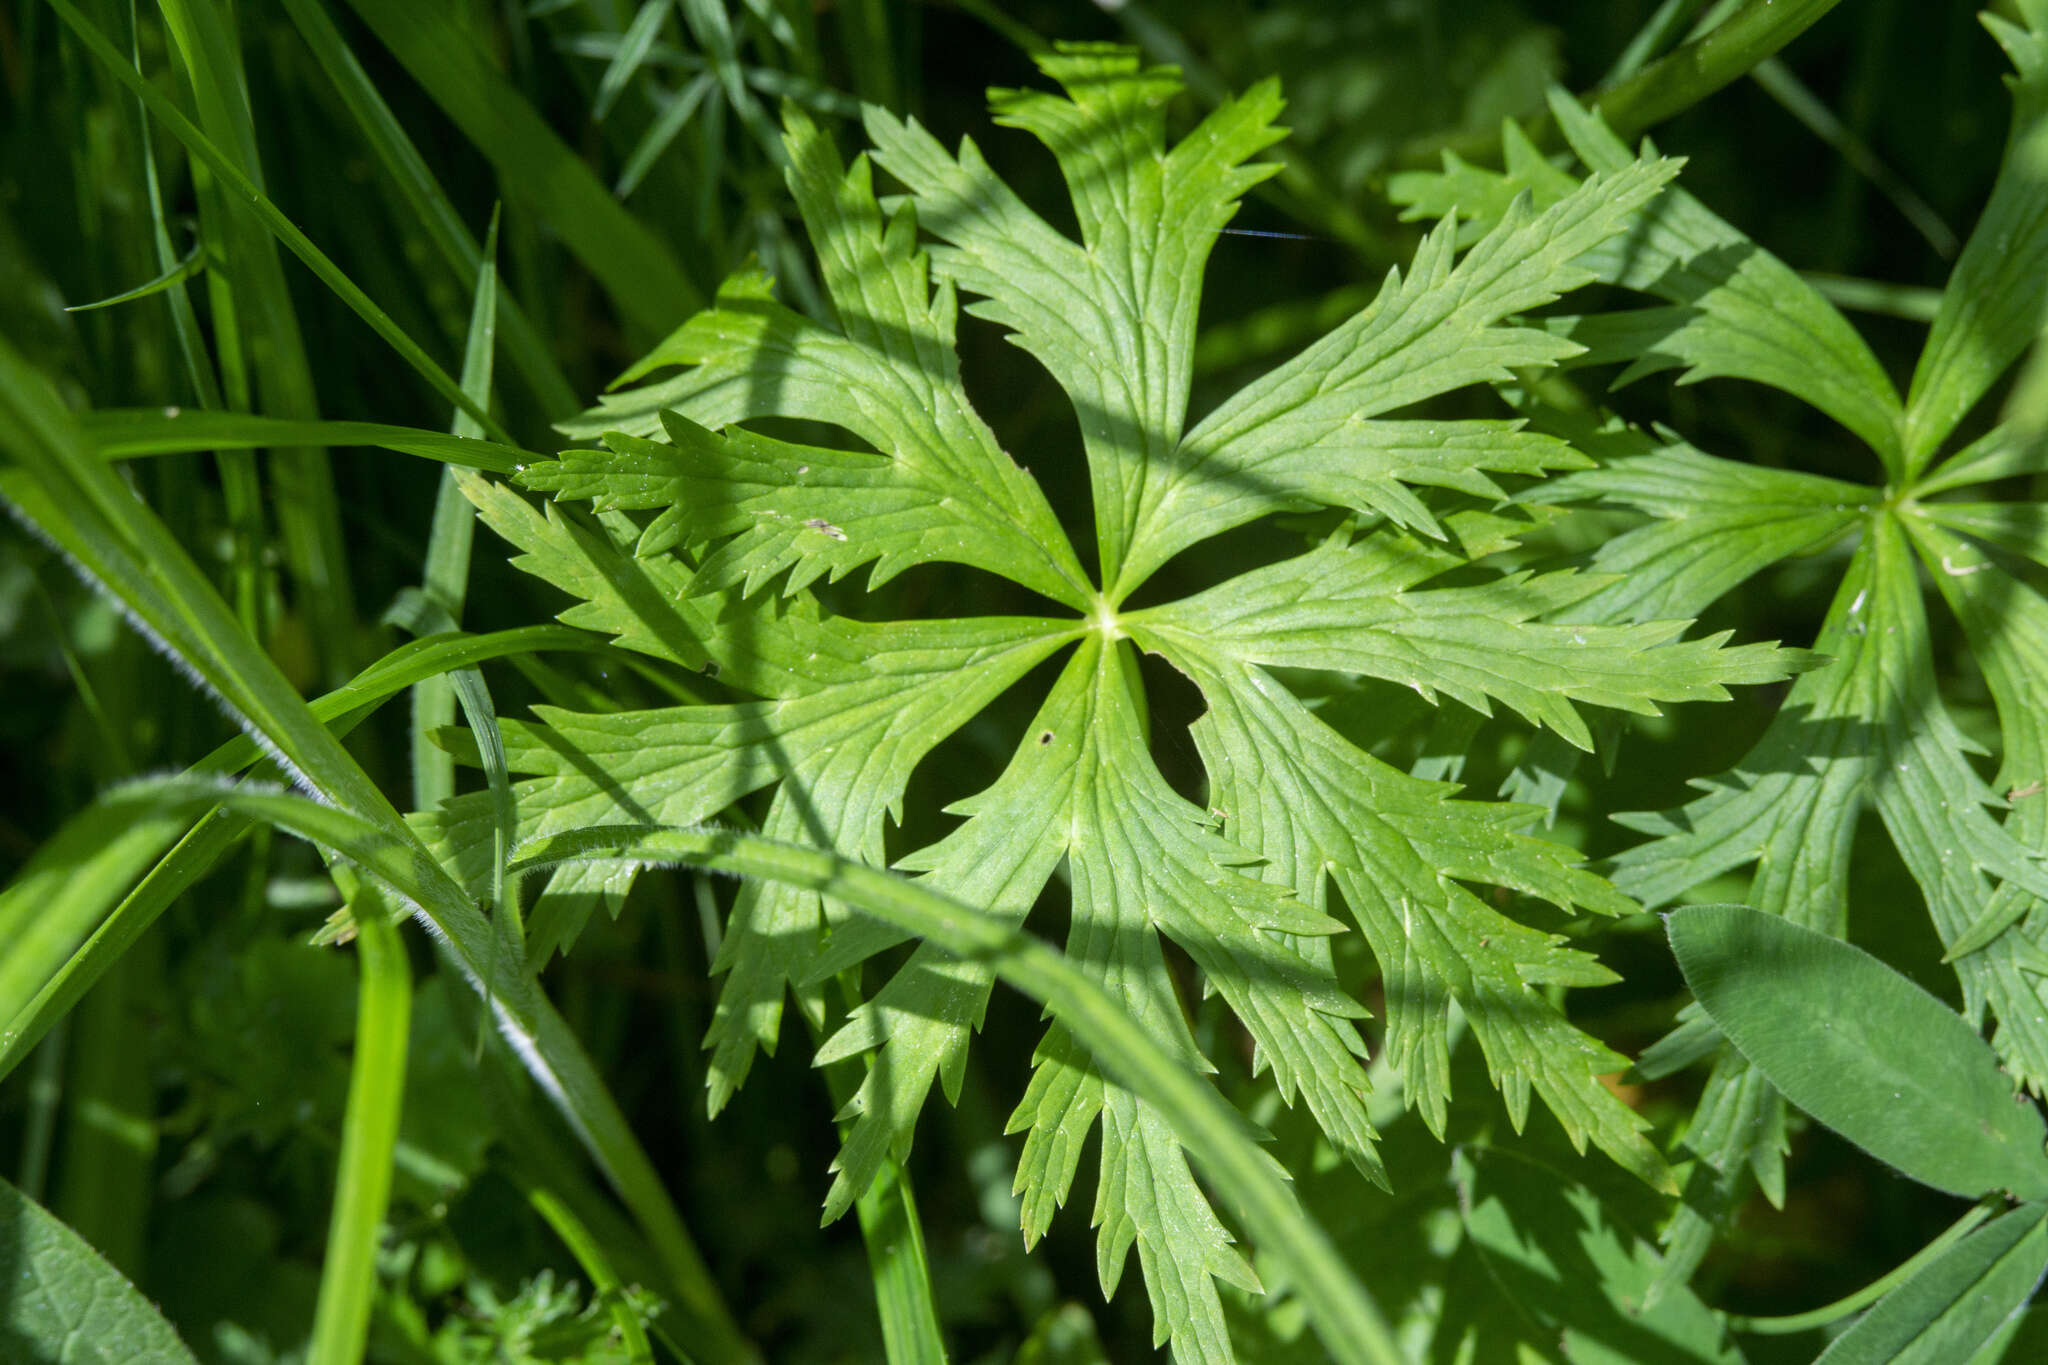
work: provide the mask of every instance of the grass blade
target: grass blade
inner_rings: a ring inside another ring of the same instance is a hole
[[[74,818],[45,849],[76,839],[72,856],[51,852],[64,876],[34,888],[28,879],[41,858],[0,893],[0,941],[30,943],[32,933],[69,933],[77,947],[60,962],[47,958],[44,972],[30,972],[23,958],[20,978],[8,977],[0,995],[0,1080],[7,1075],[181,894],[206,875],[250,828],[249,821],[220,810],[195,825],[182,818],[171,833],[186,832],[142,874],[148,857],[131,856],[107,836],[122,817],[97,804]],[[501,657],[516,658],[543,650],[596,650],[604,647],[600,639],[565,627],[541,626],[477,636],[434,636],[403,645],[343,687],[311,703],[313,714],[343,736],[386,701],[427,677]],[[226,774],[239,771],[263,757],[255,743],[244,736],[225,743],[192,769],[192,774]],[[54,901],[45,893],[51,884],[80,902]]]
[[[445,469],[439,484],[426,553],[422,589],[426,602],[445,619],[445,629],[458,625],[465,603],[475,529],[475,514],[451,471]],[[415,689],[412,740],[414,798],[416,807],[429,810],[454,793],[454,757],[432,742],[432,730],[454,721],[456,698],[453,683],[439,678],[425,680]],[[463,389],[481,406],[489,406],[495,328],[497,215],[494,211],[484,258],[479,267],[462,379]],[[452,429],[456,437],[476,435],[466,414],[457,412]],[[485,726],[474,716],[471,722],[482,740]],[[502,771],[493,778],[493,791],[502,780]],[[481,675],[475,675],[475,685],[481,688]],[[444,629],[438,621],[427,629]]]
[[[336,1189],[308,1358],[310,1365],[350,1365],[361,1360],[367,1338],[381,1227],[388,1207],[406,1072],[411,1006],[411,972],[402,938],[381,895],[360,887],[349,903],[356,924],[360,981],[351,1076],[337,1169]]]
[[[716,78],[710,72],[699,72],[680,93],[670,97],[634,147],[614,186],[614,192],[622,199],[630,196],[663,154],[686,127],[699,106],[717,86]]]
[[[856,1209],[868,1255],[887,1358],[891,1365],[943,1365],[948,1359],[936,1313],[925,1244],[913,1194],[901,1166],[892,1163],[857,1200]]]
[[[211,262],[209,285],[216,302],[232,300],[232,312],[217,312],[216,336],[233,360],[235,408],[251,409],[250,378],[262,407],[287,418],[314,419],[319,407],[306,347],[273,238],[248,195],[224,192],[240,182],[261,199],[265,182],[232,7],[223,0],[163,0],[159,7],[196,103],[200,135],[210,141],[220,160],[194,176],[200,190],[202,238]],[[283,447],[272,454],[269,505],[281,536],[283,565],[296,585],[296,608],[310,626],[312,649],[325,679],[337,681],[351,664],[357,624],[349,558],[344,545],[332,473],[322,452]],[[113,75],[147,89],[139,71],[125,62],[114,63]],[[95,32],[87,45],[102,63],[109,62],[107,42]],[[260,525],[247,488],[238,495],[249,526]],[[68,5],[59,11],[81,39],[87,36]]]
[[[646,61],[672,6],[672,0],[644,0],[619,43],[610,63],[602,75],[591,113],[592,121],[602,121]]]
[[[66,306],[64,312],[71,313],[97,310],[149,297],[166,291],[204,269],[203,249],[196,245],[185,257],[176,261],[161,273],[146,283],[94,302]]]
[[[343,421],[305,421],[229,412],[189,412],[176,409],[108,409],[81,415],[80,422],[88,439],[103,457],[113,459],[192,452],[252,449],[288,443],[327,446],[375,446],[448,464],[507,475],[542,456],[498,442],[386,424]]]
[[[1210,1085],[1151,1038],[1107,992],[1049,945],[986,914],[892,874],[821,851],[721,828],[589,830],[532,842],[515,867],[525,872],[570,862],[676,863],[792,885],[829,896],[960,957],[989,963],[1011,985],[1049,1006],[1106,1072],[1163,1113],[1269,1256],[1285,1265],[1333,1359],[1355,1365],[1388,1365],[1406,1359],[1383,1318],[1325,1234],[1302,1209],[1278,1169],[1244,1133],[1244,1122]]]
[[[437,929],[437,939],[475,989],[484,990],[497,944],[494,932],[477,908],[411,833],[383,793],[313,714],[275,665],[241,629],[180,545],[105,464],[93,456],[76,424],[44,380],[6,342],[0,342],[0,450],[13,458],[22,476],[7,482],[8,496],[100,586],[125,607],[132,622],[226,706],[303,787],[332,804],[315,808],[330,816],[309,837],[339,848],[335,835],[371,832],[377,868]],[[514,972],[489,1000],[496,1021],[640,1222],[674,1279],[697,1289],[690,1304],[706,1360],[750,1360],[754,1353],[732,1321],[659,1178],[583,1047],[529,977]],[[274,805],[251,807],[268,819],[293,812]]]
[[[484,254],[424,160],[322,6],[314,0],[282,0],[286,10],[385,171],[384,180],[405,203],[411,223],[421,229],[450,269],[464,282],[477,278]],[[531,389],[546,416],[559,419],[580,409],[582,404],[547,343],[501,282],[498,307],[507,357]]]
[[[489,62],[457,7],[413,4],[406,0],[350,0],[353,8],[499,172],[499,181],[516,206],[551,225],[574,256],[598,279],[626,321],[650,339],[664,334],[705,304],[703,291],[686,276],[667,246],[615,201],[603,184]]]
[[[134,72],[103,37],[68,0],[50,1],[86,49],[137,94],[154,116],[240,199],[251,207],[266,229],[304,262],[333,291],[442,396],[470,413],[493,438],[510,445],[510,439],[488,414],[475,408],[457,384],[308,238],[212,140],[178,110],[169,98]]]

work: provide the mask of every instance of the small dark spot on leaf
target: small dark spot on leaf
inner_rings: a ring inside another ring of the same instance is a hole
[[[1038,742],[1041,746],[1048,745],[1053,741],[1054,735],[1052,731],[1046,729],[1039,737]]]

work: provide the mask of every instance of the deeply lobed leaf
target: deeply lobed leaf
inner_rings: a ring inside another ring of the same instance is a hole
[[[522,471],[524,486],[590,508],[536,510],[506,490],[471,487],[486,520],[522,548],[521,564],[582,598],[563,619],[615,634],[624,645],[716,676],[744,699],[605,717],[553,711],[509,734],[525,839],[602,826],[688,824],[769,788],[763,832],[881,864],[885,829],[932,749],[1058,648],[1077,644],[993,786],[948,808],[961,823],[895,864],[934,889],[1021,923],[1063,865],[1072,891],[1067,955],[1168,1052],[1206,1073],[1161,936],[1172,940],[1251,1045],[1251,1066],[1364,1173],[1382,1181],[1365,1075],[1364,1009],[1338,981],[1331,886],[1378,958],[1406,1100],[1443,1127],[1453,1011],[1468,1019],[1516,1125],[1539,1094],[1577,1144],[1591,1143],[1655,1185],[1670,1179],[1640,1120],[1596,1079],[1624,1061],[1573,1027],[1540,989],[1611,981],[1594,959],[1516,917],[1511,893],[1606,915],[1635,906],[1558,845],[1521,833],[1539,809],[1470,799],[1376,761],[1315,716],[1269,668],[1391,679],[1484,713],[1496,702],[1588,748],[1582,705],[1644,713],[1809,667],[1798,651],[1680,638],[1687,621],[1578,616],[1614,579],[1594,573],[1501,574],[1470,566],[1559,514],[1536,501],[1510,509],[1503,482],[1591,464],[1569,441],[1508,418],[1433,419],[1413,409],[1443,393],[1555,364],[1581,348],[1520,317],[1596,277],[1588,258],[1653,204],[1678,164],[1628,157],[1540,203],[1517,200],[1462,259],[1450,225],[1358,315],[1184,432],[1200,274],[1217,231],[1269,167],[1249,160],[1280,136],[1271,85],[1226,102],[1170,149],[1162,109],[1179,81],[1124,50],[1082,45],[1041,62],[1067,93],[998,92],[996,116],[1049,146],[1073,195],[1080,241],[1059,234],[998,179],[970,140],[951,154],[920,126],[868,110],[875,160],[911,191],[885,214],[864,158],[846,167],[808,116],[788,111],[789,172],[834,316],[822,322],[776,303],[766,277],[744,273],[621,379],[628,386],[565,430],[603,442]],[[1026,1135],[1016,1180],[1027,1242],[1044,1235],[1099,1124],[1098,1277],[1112,1291],[1135,1248],[1163,1340],[1185,1361],[1230,1358],[1217,1280],[1258,1288],[1164,1121],[1097,1066],[1055,1013],[1011,1128]],[[908,1144],[934,1082],[954,1097],[994,979],[988,967],[920,946],[818,1048],[820,1065],[867,1058],[825,1213],[839,1215]],[[714,1109],[777,1036],[789,991],[814,1028],[829,1022],[822,987],[901,940],[811,891],[744,889],[733,905],[716,967],[727,976],[711,1035]],[[1040,490],[967,404],[953,347],[957,290],[1049,372],[1076,405],[1094,498],[1097,577],[1085,575]],[[859,621],[825,612],[813,591],[867,565],[871,587],[922,563],[965,566],[1018,583],[1076,613],[1067,620]],[[1176,602],[1129,612],[1123,600],[1173,555],[1261,515],[1322,507],[1362,514],[1313,548]],[[1210,783],[1207,809],[1175,792],[1153,757],[1137,649],[1159,653],[1197,682],[1210,709],[1193,731]],[[473,865],[483,844],[480,805],[462,797],[430,822],[444,850]],[[843,446],[803,444],[744,426],[769,417],[826,424],[853,438]]]

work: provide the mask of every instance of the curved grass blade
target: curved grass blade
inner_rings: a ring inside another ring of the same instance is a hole
[[[2001,1338],[2012,1319],[2026,1306],[2048,1265],[2048,1206],[2037,1203],[2021,1207],[1982,1227],[1884,1297],[1820,1356],[1814,1365],[1942,1365],[1946,1362],[1998,1360],[1997,1354],[1978,1354]]]
[[[514,868],[524,872],[571,862],[677,863],[800,887],[835,899],[967,960],[985,962],[1017,989],[1048,1005],[1107,1073],[1166,1116],[1179,1139],[1199,1160],[1266,1253],[1286,1266],[1333,1360],[1388,1365],[1405,1358],[1384,1319],[1323,1232],[1299,1205],[1276,1165],[1244,1133],[1244,1121],[1205,1081],[1135,1024],[1111,996],[1051,946],[974,909],[892,874],[818,850],[720,828],[591,829],[530,843]]]
[[[158,8],[195,107],[197,128],[219,154],[220,167],[191,165],[202,248],[207,252],[216,349],[227,381],[227,406],[309,421],[320,413],[306,340],[262,206],[235,192],[238,181],[260,199],[265,179],[234,9],[215,0],[159,0]],[[260,527],[269,518],[279,531],[282,567],[295,586],[294,614],[304,616],[323,678],[336,681],[352,665],[358,626],[352,585],[353,567],[344,540],[332,470],[322,452],[289,446],[273,452],[268,462],[269,487],[260,485],[254,465],[246,460],[223,463],[241,485],[229,494],[239,516],[237,553],[249,562],[239,570],[247,582],[266,580]],[[124,63],[112,72],[138,92],[150,88],[137,64]],[[264,639],[271,629],[258,600],[243,612]],[[157,113],[154,102],[142,95],[145,112]],[[101,38],[94,53],[106,61]]]
[[[345,421],[301,421],[243,413],[150,408],[100,410],[80,415],[79,422],[89,440],[104,458],[116,459],[200,451],[255,449],[286,444],[328,446],[374,446],[447,464],[508,475],[547,457],[496,441],[380,423]]]
[[[1899,173],[1883,161],[1855,131],[1844,124],[1829,106],[1781,59],[1774,55],[1758,63],[1749,73],[1759,86],[1883,195],[1934,251],[1945,260],[1953,259],[1962,244],[1936,211]]]
[[[484,259],[482,251],[416,148],[322,6],[314,0],[283,0],[283,5],[387,173],[383,180],[406,202],[408,222],[423,232],[458,279],[474,280]],[[546,342],[507,290],[501,287],[498,305],[507,356],[531,389],[548,418],[560,418],[580,409],[581,403]]]
[[[449,957],[475,989],[483,991],[497,937],[476,906],[409,831],[380,789],[317,719],[275,665],[240,626],[188,555],[151,511],[89,449],[75,422],[42,377],[0,340],[0,450],[13,458],[21,474],[5,485],[11,499],[111,597],[156,646],[226,705],[230,713],[305,788],[333,804],[319,810],[372,830],[389,867],[404,875],[395,889],[430,921]],[[685,1307],[697,1321],[701,1353],[706,1359],[747,1360],[754,1354],[732,1321],[654,1168],[580,1043],[531,979],[515,973],[490,1001],[493,1018],[636,1216],[676,1281],[696,1291]]]
[[[758,1357],[736,1328],[651,1166],[577,1040],[527,976],[501,976],[486,1002],[496,1025],[634,1213],[672,1283],[680,1287],[701,1360],[754,1363]],[[331,852],[428,922],[475,989],[483,993],[486,963],[475,944],[490,931],[460,891],[402,825],[394,829],[334,804],[251,784],[229,787],[198,777],[170,777],[127,783],[102,800],[104,805],[128,805],[170,818],[195,816],[217,806],[245,818],[281,829]]]
[[[644,0],[621,39],[611,60],[600,80],[591,111],[592,122],[601,122],[624,92],[646,60],[673,5],[672,0]]]
[[[28,1052],[181,893],[205,875],[249,828],[247,821],[220,811],[196,825],[183,817],[147,835],[137,826],[132,845],[109,834],[120,817],[98,803],[72,819],[0,895],[0,941],[33,946],[39,935],[71,943],[71,950],[39,957],[43,970],[33,970],[28,952],[9,952],[0,965],[0,1079],[4,1079]],[[565,627],[542,626],[478,636],[431,636],[398,648],[343,687],[311,703],[313,713],[342,736],[389,699],[428,677],[500,657],[516,657],[546,649],[601,649],[600,639]],[[263,757],[256,744],[244,736],[225,743],[193,768],[193,774],[228,774]],[[153,839],[166,851],[154,858],[136,853]]]
[[[647,336],[662,336],[706,301],[667,246],[617,202],[589,167],[550,129],[524,97],[491,65],[460,7],[415,4],[407,0],[350,0],[351,7],[496,169],[500,185],[517,206],[552,226],[570,252],[595,276],[624,318]]]
[[[856,1210],[868,1256],[889,1365],[944,1365],[948,1359],[937,1317],[925,1243],[911,1187],[901,1167],[892,1163],[883,1176],[875,1180],[857,1201]]]
[[[1582,99],[1624,138],[1632,138],[1702,101],[1777,53],[1832,9],[1839,0],[1749,0],[1740,10],[1716,27],[1646,65],[1625,80]],[[1397,162],[1410,167],[1433,166],[1446,151],[1481,165],[1500,165],[1500,139],[1489,134],[1451,140],[1425,139],[1404,147]],[[1546,151],[1560,143],[1555,121],[1542,116],[1526,124],[1525,137]]]
[[[188,291],[174,284],[165,294],[180,360],[202,406],[209,408],[222,407],[220,380],[210,357]],[[177,262],[163,206],[163,196],[147,106],[138,100],[135,111],[154,250],[159,266],[168,271]],[[130,62],[140,72],[142,57],[135,0],[129,0]],[[201,250],[205,246],[203,235],[195,246]]]
[[[155,118],[257,215],[264,227],[299,258],[437,392],[475,417],[485,432],[509,445],[509,438],[490,415],[475,407],[452,378],[309,239],[211,139],[180,112],[170,98],[135,72],[69,0],[49,0],[84,47],[140,98]]]
[[[415,806],[430,810],[455,793],[453,756],[433,742],[432,730],[452,722],[458,699],[478,742],[493,803],[497,840],[488,897],[524,962],[516,886],[508,889],[501,874],[513,836],[512,798],[495,708],[481,672],[465,668],[450,676],[425,679],[416,687],[411,739]],[[392,614],[419,633],[456,629],[465,605],[477,516],[453,469],[444,469],[438,486],[420,592],[402,595]],[[496,330],[498,213],[494,211],[476,284],[462,377],[463,389],[481,406],[489,408]],[[477,436],[473,420],[458,410],[451,429],[456,437]]]
[[[149,297],[164,292],[201,271],[205,262],[202,248],[196,245],[186,256],[149,281],[101,300],[85,304],[67,305],[63,311],[70,313],[98,310]]]
[[[0,960],[0,1074],[12,1069],[48,1024],[26,1037],[21,1016],[30,1002],[67,973],[117,897],[170,851],[183,832],[183,822],[132,807],[111,811],[95,805],[93,819],[75,818],[39,848],[30,862],[0,894],[0,941],[8,945]]]
[[[671,95],[633,148],[613,187],[615,194],[622,200],[631,196],[676,138],[687,126],[703,100],[718,87],[716,78],[710,72],[699,72],[681,92]]]

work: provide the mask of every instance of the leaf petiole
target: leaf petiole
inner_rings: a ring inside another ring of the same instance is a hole
[[[1820,1327],[1847,1317],[1883,1297],[1934,1260],[1992,1215],[2003,1196],[1989,1196],[1979,1201],[1946,1230],[1894,1270],[1853,1293],[1830,1304],[1799,1314],[1771,1317],[1728,1316],[1727,1321],[1730,1330],[1761,1335],[1790,1335]]]

